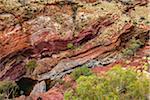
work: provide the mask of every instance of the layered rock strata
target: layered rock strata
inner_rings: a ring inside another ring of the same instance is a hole
[[[78,0],[75,2],[61,1],[49,3],[40,4],[36,2],[32,2],[27,5],[22,6],[18,2],[15,8],[12,5],[12,9],[5,9],[7,8],[6,4],[1,4],[0,12],[2,13],[0,16],[0,54],[0,80],[8,79],[13,80],[17,80],[24,76],[34,78],[38,80],[52,79],[59,78],[70,72],[75,68],[88,63],[88,67],[91,67],[90,62],[95,59],[104,65],[110,64],[120,57],[121,50],[125,48],[129,40],[133,38],[139,39],[145,43],[148,36],[150,28],[148,23],[149,17],[145,12],[143,15],[142,11],[147,11],[150,9],[148,5],[148,1],[144,0],[133,2],[127,3],[123,0],[108,1],[106,0],[99,1],[89,0]],[[32,59],[36,59],[37,66],[28,76],[26,66],[27,62]]]

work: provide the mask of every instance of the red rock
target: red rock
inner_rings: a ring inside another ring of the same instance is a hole
[[[16,100],[29,100],[27,99],[32,100],[36,100],[40,99],[45,100],[64,100],[63,97],[64,99],[63,95],[58,89],[54,88],[55,89],[51,89],[45,93],[38,94],[36,95],[26,96],[28,97],[21,96],[15,99]]]
[[[26,48],[30,46],[29,45],[28,35],[24,34],[20,34],[22,33],[18,34],[12,34],[8,35],[6,34],[2,34],[0,37],[1,37],[0,40],[0,44],[1,42],[0,47],[0,53],[1,51],[0,55],[0,59],[2,59],[2,58],[7,56],[8,55],[12,53],[17,52]]]
[[[44,94],[40,94],[40,95],[33,97],[35,96],[31,97],[34,99],[32,100],[37,100],[39,97],[45,100],[63,100],[63,95],[56,90],[52,90],[48,91],[48,92]]]
[[[108,67],[108,66],[103,67],[101,66],[97,66],[99,67],[92,68],[92,72],[96,74],[101,74],[106,72],[112,68],[112,66]]]
[[[25,74],[26,70],[23,65],[19,64],[18,65],[12,66],[12,68],[5,70],[0,72],[0,80],[4,80],[7,79],[11,80],[15,80],[19,79]]]
[[[134,0],[138,3],[136,4],[143,5],[148,4],[149,0]]]
[[[50,73],[57,73],[56,75],[62,74],[61,72],[67,71],[75,67],[86,63],[91,60],[99,57],[107,53],[115,52],[120,53],[121,48],[125,47],[127,41],[134,37],[142,38],[147,37],[140,34],[149,30],[149,26],[143,25],[132,25],[129,21],[129,23],[124,22],[124,17],[131,17],[127,14],[123,15],[121,13],[124,8],[123,4],[118,4],[121,10],[116,7],[116,12],[107,11],[99,9],[99,4],[92,2],[96,2],[96,0],[81,0],[78,6],[76,6],[76,2],[72,5],[65,2],[54,2],[39,6],[34,6],[37,11],[33,12],[31,9],[32,16],[25,13],[30,11],[23,8],[20,12],[20,8],[10,12],[17,18],[13,18],[20,21],[20,28],[9,24],[10,28],[7,27],[0,35],[0,79],[10,78],[11,79],[16,79],[22,76],[25,72],[25,66],[26,60],[33,58],[37,60],[38,65],[35,69],[32,75],[43,77],[47,76]],[[134,8],[134,6],[147,3],[147,0],[140,0],[142,1],[137,0],[137,3],[128,9]],[[71,49],[66,46],[70,43],[73,44],[73,48]],[[104,2],[107,6],[107,2],[101,0],[100,4]],[[83,2],[92,3],[87,5],[86,3],[82,4]],[[95,9],[96,5],[98,7]],[[80,7],[80,3],[82,6]],[[118,6],[117,4],[114,5]],[[18,71],[18,73],[15,72]]]

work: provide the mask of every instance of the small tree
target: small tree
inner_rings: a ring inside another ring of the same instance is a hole
[[[81,66],[80,68],[76,68],[71,74],[71,77],[75,80],[77,80],[81,75],[84,76],[88,76],[92,74],[91,70],[86,66]]]
[[[26,65],[27,70],[29,70],[29,72],[32,72],[37,66],[36,60],[34,59],[30,60],[29,60]]]
[[[150,87],[149,84],[150,82],[148,78],[143,74],[139,74],[129,69],[123,69],[119,66],[116,66],[111,70],[107,72],[102,76],[97,76],[93,75],[87,76],[80,76],[77,80],[77,86],[75,90],[72,89],[72,90],[66,92],[64,96],[65,100],[146,100],[147,96],[149,95],[150,91],[148,88]]]
[[[130,40],[128,44],[127,48],[125,48],[122,52],[123,55],[126,56],[134,55],[134,54],[137,50],[139,48],[143,45],[144,45],[138,38],[137,40],[134,38]]]
[[[13,99],[14,98],[16,94],[18,89],[20,88],[18,86],[15,82],[11,81],[0,81],[0,98],[7,98],[8,99],[11,95]]]
[[[68,43],[67,46],[68,49],[74,49],[74,45],[72,43]]]

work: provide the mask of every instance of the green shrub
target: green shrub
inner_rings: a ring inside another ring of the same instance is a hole
[[[31,73],[37,66],[37,64],[35,59],[31,59],[33,60],[29,60],[26,65],[26,67]]]
[[[75,90],[71,90],[66,92],[64,96],[65,100],[146,100],[147,96],[150,92],[149,87],[149,82],[150,82],[147,77],[143,74],[139,75],[139,74],[129,69],[127,70],[123,69],[120,67],[116,67],[111,70],[105,73],[107,74],[104,75],[99,77],[94,75],[86,76],[81,76],[81,77],[77,79],[77,86]]]
[[[138,38],[137,40],[134,38],[130,40],[128,44],[128,47],[122,51],[122,54],[125,56],[135,55],[134,54],[137,50],[139,48],[143,45],[144,45]]]
[[[64,84],[65,82],[65,81],[61,79],[57,79],[56,81],[60,84]]]
[[[74,97],[76,96],[73,96],[73,91],[71,90],[69,91],[67,91],[64,95],[64,99],[67,100],[78,100]]]
[[[4,94],[0,94],[0,100],[4,100],[5,99],[5,95]]]
[[[11,81],[0,81],[0,98],[6,98],[4,97],[9,98],[11,95],[11,97],[15,97],[16,94],[19,87],[18,86],[15,82]]]
[[[134,38],[130,40],[129,43],[130,43],[129,48],[133,50],[136,50],[143,45],[144,45],[138,38],[137,40]]]
[[[71,76],[74,80],[78,79],[81,75],[86,76],[88,76],[92,74],[91,70],[85,66],[81,66],[80,68],[76,68],[71,74]]]
[[[64,82],[63,86],[64,86],[65,89],[67,89],[71,87],[72,86],[70,82]]]
[[[132,54],[134,54],[133,50],[132,50],[128,48],[127,48],[122,51],[122,52],[124,56],[134,55]]]
[[[67,46],[68,49],[74,49],[74,45],[72,43],[68,43]]]

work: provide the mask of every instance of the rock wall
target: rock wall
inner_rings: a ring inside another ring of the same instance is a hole
[[[22,4],[23,0],[22,2],[12,1],[15,5],[10,6],[9,2],[0,1],[0,26],[0,80],[8,79],[13,80],[17,80],[24,76],[34,78],[38,80],[52,79],[59,78],[66,74],[70,72],[75,68],[80,66],[84,64],[89,64],[93,60],[99,61],[105,65],[109,64],[114,61],[120,57],[121,50],[125,48],[129,40],[133,38],[141,39],[145,43],[147,38],[149,34],[150,26],[149,22],[150,18],[148,14],[143,12],[149,11],[150,9],[148,0],[137,0],[129,2],[126,0],[90,0],[52,1],[48,3],[41,3],[33,1],[27,4]],[[29,75],[27,72],[26,63],[31,59],[36,59],[37,67]],[[112,58],[113,55],[116,58]]]

